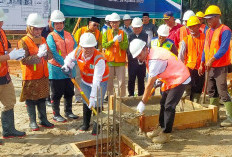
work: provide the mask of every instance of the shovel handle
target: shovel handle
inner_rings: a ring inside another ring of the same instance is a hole
[[[203,95],[203,104],[205,104],[206,100],[206,92],[208,84],[209,72],[208,68],[206,71],[205,77],[205,81]]]
[[[89,104],[89,100],[88,99],[78,84],[73,77],[72,79],[71,77],[71,80],[75,87],[79,90],[81,95],[86,102],[88,106]],[[95,108],[91,107],[91,110],[95,113],[93,114],[97,115],[97,110],[96,112]]]

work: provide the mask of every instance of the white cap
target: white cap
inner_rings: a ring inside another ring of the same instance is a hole
[[[180,19],[176,19],[175,22],[181,24],[181,23]]]
[[[191,16],[195,16],[195,14],[192,10],[188,10],[184,13],[183,17],[183,21],[187,21]]]
[[[50,20],[50,21],[55,22],[61,22],[65,21],[64,15],[61,11],[57,10],[54,10],[51,15]]]
[[[30,26],[37,27],[37,28],[46,27],[46,25],[42,17],[37,13],[30,13],[32,14],[28,14],[30,15],[28,16],[26,24]]]
[[[91,33],[85,33],[83,34],[82,34],[80,38],[80,42],[79,45],[83,47],[94,47],[98,44],[97,43],[95,36]]]
[[[6,16],[2,8],[0,8],[0,21],[2,21],[6,20],[7,17]]]
[[[139,27],[143,26],[143,22],[142,21],[139,17],[135,17],[132,21],[131,26],[134,27]]]
[[[130,44],[129,49],[131,53],[133,58],[136,58],[141,52],[146,44],[147,43],[139,39],[135,39],[133,40],[132,40]]]
[[[163,24],[161,25],[160,25],[157,31],[158,35],[165,37],[169,36],[169,27],[167,25]]]
[[[105,21],[109,21],[110,19],[110,15],[106,15],[105,20]]]
[[[112,13],[110,16],[110,20],[108,21],[120,21],[120,16],[116,13]]]
[[[126,14],[123,16],[123,20],[126,20],[131,19],[130,15],[128,14]]]

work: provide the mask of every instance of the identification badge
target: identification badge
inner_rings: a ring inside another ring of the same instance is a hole
[[[94,69],[94,65],[90,64],[90,69]]]

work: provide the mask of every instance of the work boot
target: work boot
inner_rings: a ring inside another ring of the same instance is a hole
[[[159,135],[159,136],[153,138],[152,141],[153,143],[157,143],[161,144],[166,143],[170,141],[170,133],[165,133],[161,132]]]
[[[100,125],[96,125],[98,124],[95,122],[93,122],[93,126],[92,135],[95,136],[100,133]],[[98,126],[98,130],[97,128]]]
[[[32,130],[33,131],[38,131],[39,129],[39,127],[36,122],[36,114],[35,105],[33,104],[27,104],[27,110],[30,122],[29,126]]]
[[[83,104],[83,125],[78,129],[81,131],[87,131],[88,130],[90,126],[90,121],[92,112],[93,111],[89,109],[87,105],[88,104]]]
[[[223,121],[220,125],[224,127],[227,127],[232,126],[232,102],[224,102],[224,103],[226,110],[227,119]]]
[[[60,100],[54,100],[52,104],[53,113],[54,117],[53,115],[53,120],[57,122],[63,122],[63,123],[68,121],[60,115]]]
[[[147,134],[148,138],[153,138],[158,136],[163,130],[159,125],[158,127],[151,132],[148,132]]]
[[[193,97],[191,101],[196,102],[194,103],[199,103],[200,101],[201,94],[199,93],[194,93],[192,97]]]
[[[14,113],[13,109],[10,110],[2,112],[1,118],[2,126],[3,132],[2,130],[3,138],[23,137],[27,134],[24,132],[19,131],[15,129],[14,118]]]
[[[47,120],[46,107],[44,100],[42,103],[41,101],[41,103],[37,105],[38,112],[40,121],[39,124],[43,127],[49,128],[53,128],[54,126],[55,125],[51,123]]]
[[[64,101],[65,115],[65,117],[72,119],[77,119],[80,117],[78,116],[73,114],[72,109],[72,97],[70,98],[65,98]]]

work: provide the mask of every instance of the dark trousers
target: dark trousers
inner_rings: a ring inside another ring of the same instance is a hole
[[[163,130],[164,133],[171,133],[172,131],[173,124],[175,116],[176,107],[180,100],[183,94],[185,89],[185,85],[182,84],[172,89],[165,91],[162,93],[162,97],[160,103],[161,107],[159,117],[159,124]]]
[[[203,76],[199,76],[198,74],[198,70],[196,69],[189,69],[190,74],[191,78],[191,83],[190,81],[191,88],[191,92],[190,99],[191,101],[193,97],[193,93],[194,94],[196,93],[201,94],[203,89],[205,77],[203,74]]]
[[[60,100],[63,95],[64,95],[64,98],[67,99],[72,98],[74,94],[74,86],[72,82],[71,83],[71,79],[67,78],[68,79],[54,80],[55,79],[50,80],[51,92],[52,92],[51,97],[52,101],[55,101]]]
[[[145,87],[144,83],[144,79],[146,75],[146,66],[145,64],[141,65],[137,65],[139,64],[135,62],[130,62],[129,60],[128,65],[128,88],[129,96],[134,96],[135,84],[136,76],[138,80],[138,96],[139,96],[143,95]]]
[[[215,97],[213,98],[219,97],[223,102],[227,102],[232,100],[231,99],[228,92],[227,83],[227,79],[228,67],[226,66],[224,67],[214,67],[216,68],[211,67],[209,71],[208,88],[207,87],[208,94],[210,98]]]

